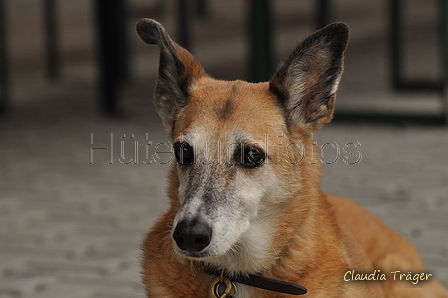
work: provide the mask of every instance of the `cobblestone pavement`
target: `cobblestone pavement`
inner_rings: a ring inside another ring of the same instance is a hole
[[[135,56],[135,79],[123,91],[123,116],[113,118],[102,117],[97,112],[95,101],[95,72],[92,66],[69,56],[62,81],[53,83],[43,78],[41,70],[14,62],[23,71],[13,73],[13,109],[0,119],[0,249],[0,297],[71,297],[84,298],[145,297],[140,281],[140,244],[151,224],[167,207],[165,192],[166,176],[171,156],[166,145],[168,141],[157,115],[148,100],[151,96],[157,63],[157,50],[145,48],[145,54]],[[353,198],[392,227],[410,239],[421,251],[428,270],[448,287],[448,128],[435,126],[347,124],[335,123],[328,125],[314,136],[322,152],[324,174],[323,189]],[[340,106],[349,106],[359,98],[376,99],[387,108],[403,105],[404,96],[390,92],[385,85],[384,70],[377,59],[364,56],[369,53],[379,57],[377,48],[367,51],[364,41],[357,41],[363,22],[356,18],[353,22],[352,52],[347,52],[347,66],[339,97]],[[240,72],[242,63],[236,55],[230,64],[221,57],[229,58],[229,50],[219,43],[198,43],[197,52],[207,69],[219,77],[238,77],[232,71]],[[437,108],[438,95],[411,95],[410,105],[415,108]],[[279,36],[279,42],[288,52],[296,41],[286,37],[293,29]],[[220,22],[224,16],[217,14],[214,22]],[[235,40],[236,53],[242,46]],[[89,54],[78,54],[89,60]]]

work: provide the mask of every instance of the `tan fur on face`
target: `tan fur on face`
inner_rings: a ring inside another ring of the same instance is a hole
[[[253,205],[259,200],[266,200],[263,205],[279,208],[284,200],[289,198],[292,194],[285,194],[281,187],[290,183],[289,179],[283,179],[285,168],[290,164],[286,155],[286,145],[293,141],[289,139],[283,112],[274,95],[270,92],[266,83],[260,84],[252,84],[240,81],[231,82],[217,81],[207,78],[202,78],[190,91],[189,103],[178,115],[174,132],[174,143],[183,139],[195,144],[195,149],[198,154],[197,163],[202,164],[201,171],[206,172],[190,178],[196,181],[204,178],[204,184],[208,184],[206,175],[213,173],[223,173],[214,175],[214,195],[219,197],[220,188],[223,184],[228,191],[233,189],[236,194],[220,199],[226,201],[232,201],[231,204],[241,204],[243,199],[257,190],[263,190],[260,194],[253,197]],[[232,264],[240,264],[233,270],[242,271],[259,270],[270,266],[272,260],[265,260],[261,257],[253,261],[250,269],[244,265],[248,254],[247,250],[252,250],[257,247],[257,254],[264,255],[271,255],[268,251],[272,245],[270,237],[263,243],[256,239],[249,239],[253,230],[260,226],[272,229],[269,225],[274,224],[274,220],[264,214],[266,210],[262,209],[258,210],[251,207],[254,213],[247,218],[251,225],[248,231],[242,230],[243,236],[232,251],[216,260],[208,260],[213,264],[226,262],[227,267],[233,268]],[[233,162],[234,150],[228,150],[229,146],[238,143],[241,136],[247,137],[246,141],[257,144],[261,148],[268,150],[269,159],[266,165],[251,171],[228,165]],[[258,183],[262,183],[245,196],[238,190],[246,189],[249,191],[248,184]],[[186,180],[182,169],[177,169],[177,175],[181,181]],[[271,188],[265,181],[277,181],[275,188]],[[279,136],[283,136],[281,142],[285,144],[280,149],[277,145]],[[184,202],[183,196],[189,196],[181,191],[179,200]],[[258,111],[259,119],[253,115],[254,109]],[[186,216],[186,211],[180,213],[181,217]],[[299,190],[290,190],[296,194]],[[260,223],[254,216],[260,217]],[[186,181],[183,184],[193,184]],[[207,191],[199,190],[201,194]],[[228,240],[235,241],[235,237]],[[251,99],[250,94],[255,94]],[[223,208],[227,208],[223,202]],[[294,151],[290,150],[291,156]],[[221,179],[225,180],[220,184]],[[217,145],[218,141],[221,147]]]
[[[208,77],[204,77],[193,86],[190,90],[189,104],[181,112],[178,117],[174,134],[186,133],[190,127],[205,127],[213,131],[215,136],[222,132],[238,130],[252,132],[260,139],[264,139],[264,133],[258,129],[261,122],[264,124],[268,123],[267,132],[276,133],[282,133],[286,132],[286,127],[284,127],[284,120],[281,109],[274,99],[274,97],[269,91],[267,87],[267,83],[253,84],[242,81],[236,81],[232,82],[215,80]],[[267,115],[259,115],[269,117],[270,121],[266,121],[253,115],[258,109],[263,109],[269,111],[273,111]]]

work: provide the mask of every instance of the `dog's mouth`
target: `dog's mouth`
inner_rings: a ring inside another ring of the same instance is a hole
[[[203,261],[210,258],[216,257],[218,255],[215,255],[206,251],[202,252],[190,252],[181,250],[177,248],[176,250],[175,248],[176,253],[181,256],[188,259],[198,261]]]

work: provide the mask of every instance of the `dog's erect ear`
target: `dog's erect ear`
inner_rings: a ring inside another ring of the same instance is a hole
[[[347,44],[349,33],[348,25],[341,23],[334,23],[318,31],[303,41],[288,58],[279,69],[270,82],[270,89],[279,99],[286,112],[287,121],[291,130],[298,125],[306,125],[308,130],[315,131],[331,120],[334,108],[335,95],[343,69],[343,54]]]
[[[176,44],[168,35],[162,25],[155,21],[150,19],[142,19],[137,23],[136,28],[138,33],[145,43],[152,44],[156,44],[160,46],[160,51],[159,70],[155,95],[157,110],[163,121],[167,129],[171,134],[178,113],[187,104],[190,86],[197,80],[205,75],[203,68],[197,60],[185,49]]]

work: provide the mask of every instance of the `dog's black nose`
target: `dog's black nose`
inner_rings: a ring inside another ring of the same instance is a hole
[[[184,220],[180,221],[177,225],[175,229],[173,234],[173,238],[180,249],[185,251],[192,252],[200,252],[210,244],[211,239],[212,235],[212,231],[211,227],[207,224],[197,219],[190,220],[192,221]]]

